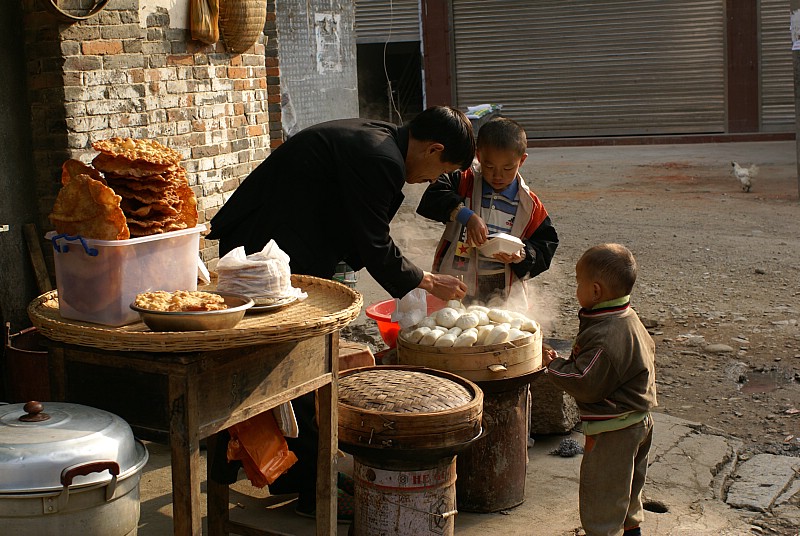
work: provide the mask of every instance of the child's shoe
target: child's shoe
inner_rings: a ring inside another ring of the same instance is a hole
[[[623,536],[641,536],[641,531],[640,527],[636,527],[636,528],[627,529],[623,531]]]

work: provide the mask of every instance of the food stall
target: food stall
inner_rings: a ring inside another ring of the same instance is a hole
[[[29,317],[41,333],[51,341],[55,398],[107,410],[125,418],[139,438],[169,442],[171,453],[175,535],[202,535],[200,503],[200,440],[207,437],[208,459],[212,461],[217,444],[216,433],[315,389],[319,395],[320,450],[317,486],[317,534],[336,534],[335,468],[334,460],[337,450],[337,378],[338,330],[357,317],[363,301],[360,294],[344,285],[315,277],[292,275],[292,284],[307,293],[308,299],[271,311],[246,315],[233,329],[173,332],[152,331],[142,322],[115,327],[62,318],[56,290],[36,298],[29,306]],[[208,480],[208,525],[210,534],[234,534],[238,525],[228,518],[228,486]],[[268,534],[249,526],[246,534]]]

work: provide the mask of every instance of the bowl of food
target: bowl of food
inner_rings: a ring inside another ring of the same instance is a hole
[[[134,302],[129,307],[138,312],[143,322],[153,331],[196,331],[229,329],[235,327],[254,303],[252,299],[240,294],[224,292],[192,291],[178,291],[173,292],[155,291],[138,294]]]

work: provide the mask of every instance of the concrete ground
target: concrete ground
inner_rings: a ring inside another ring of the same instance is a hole
[[[652,536],[777,534],[782,535],[800,535],[800,458],[763,454],[749,458],[739,455],[742,442],[713,428],[656,412],[654,439],[645,493],[647,514],[643,526],[643,535]],[[467,536],[482,536],[490,534],[549,536],[579,535],[578,484],[580,457],[563,458],[549,454],[566,436],[539,437],[530,449],[524,503],[516,508],[493,514],[459,513],[455,519],[455,534]],[[242,479],[231,487],[231,518],[274,532],[301,535],[315,534],[314,521],[294,515],[294,496],[271,497],[265,490],[253,488],[242,474]],[[164,536],[172,533],[172,512],[169,450],[165,445],[147,443],[151,456],[142,476],[139,536]],[[574,159],[612,163],[618,158],[663,159],[674,153],[700,161],[719,161],[728,166],[730,144],[698,144],[681,146],[595,147],[567,148],[549,151],[552,157],[567,161]],[[430,255],[437,240],[419,236],[419,229],[402,229],[407,217],[402,210],[392,225],[393,234],[405,253],[422,268],[430,268]],[[752,155],[750,161],[783,161],[787,152],[794,152],[794,142],[737,144],[736,149]],[[368,304],[388,298],[387,294],[362,269],[357,288],[364,296],[364,303]],[[408,191],[406,205],[415,206],[422,189]],[[349,524],[339,524],[339,534],[347,535]],[[344,458],[341,470],[347,471],[350,459]],[[797,193],[793,186],[787,195],[796,200]],[[572,433],[571,437],[583,444],[580,434]]]
[[[796,527],[800,527],[800,508],[790,505],[790,498],[800,491],[800,459],[786,456],[760,455],[749,460],[738,460],[736,453],[741,444],[738,440],[703,426],[656,412],[653,444],[645,494],[646,515],[643,530],[644,535],[699,535],[792,534],[788,527],[785,532],[769,532],[772,515],[764,516],[759,510],[771,509]],[[488,534],[562,536],[579,534],[578,497],[578,478],[581,455],[564,458],[550,454],[566,436],[555,435],[537,439],[529,452],[524,503],[516,508],[492,514],[459,513],[455,519],[455,533],[464,536],[483,536]],[[315,534],[314,521],[294,514],[295,495],[271,496],[264,490],[253,488],[243,475],[231,491],[231,519],[264,529],[300,536]],[[142,475],[139,536],[165,536],[172,532],[171,484],[168,447],[148,442],[150,459]],[[348,535],[349,524],[341,523],[337,534]],[[724,501],[722,487],[727,481],[732,483]],[[350,459],[342,460],[342,471],[348,471]],[[571,437],[582,443],[581,434],[573,433]]]

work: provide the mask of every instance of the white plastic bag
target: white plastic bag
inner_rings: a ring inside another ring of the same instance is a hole
[[[299,429],[298,425],[291,401],[289,401],[278,406],[272,409],[275,418],[279,428],[285,437],[296,438],[299,436]]]
[[[427,292],[422,289],[415,289],[407,293],[402,299],[395,299],[395,310],[392,314],[391,320],[398,323],[401,329],[413,326],[420,322],[427,314]]]
[[[243,246],[237,247],[226,254],[219,262],[217,266],[218,278],[217,290],[243,294],[253,299],[258,306],[260,301],[267,304],[271,301],[293,297],[302,300],[308,296],[301,289],[292,287],[291,282],[290,257],[282,251],[274,240],[270,240],[261,251],[247,256]]]

